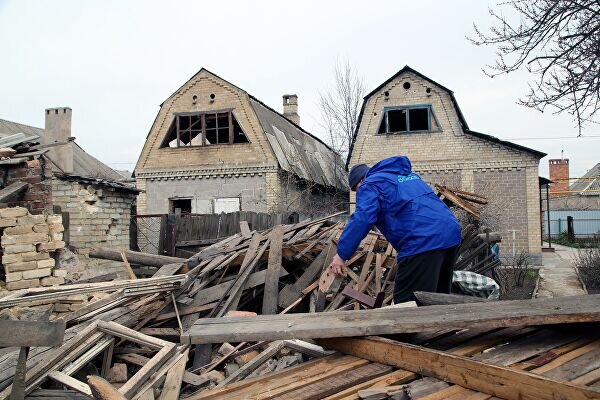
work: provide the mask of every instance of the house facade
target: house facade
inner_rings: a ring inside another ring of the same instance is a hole
[[[546,155],[541,152],[470,130],[454,96],[452,91],[411,68],[406,66],[365,97],[347,163],[348,168],[360,163],[371,165],[387,157],[404,154],[410,158],[414,170],[430,185],[437,183],[451,187],[479,193],[489,197],[490,203],[482,212],[482,225],[502,233],[502,255],[510,256],[523,250],[528,252],[532,262],[541,263],[540,200],[538,174],[539,160]],[[355,201],[355,194],[351,193],[351,204]]]
[[[297,95],[283,95],[284,114],[280,114],[243,90],[205,69],[201,69],[163,103],[148,135],[135,169],[136,186],[141,190],[137,200],[138,214],[162,214],[177,211],[202,214],[241,211],[271,212],[284,211],[298,211],[325,212],[346,206],[348,192],[343,162],[327,145],[300,127],[297,109]]]
[[[29,149],[18,153],[10,159],[0,161],[0,169],[5,170],[0,184],[3,188],[18,181],[30,184],[28,189],[8,205],[25,207],[33,214],[62,214],[64,228],[62,246],[55,254],[58,269],[64,267],[70,272],[68,278],[72,280],[85,279],[100,275],[115,275],[119,277],[129,277],[123,263],[119,262],[88,258],[91,247],[110,247],[118,249],[129,249],[130,243],[129,235],[131,212],[138,191],[131,180],[127,181],[123,176],[85,151],[76,143],[71,131],[72,110],[67,107],[45,109],[45,128],[40,128],[0,119],[0,135],[26,134],[23,143],[29,143]]]

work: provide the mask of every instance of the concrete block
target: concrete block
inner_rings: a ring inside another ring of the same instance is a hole
[[[17,224],[17,219],[15,218],[0,218],[0,228],[16,226]]]
[[[44,286],[51,286],[60,285],[64,284],[64,278],[57,277],[53,277],[49,276],[51,277],[45,277],[41,279],[41,285]]]
[[[61,232],[50,232],[50,240],[53,241],[62,241],[63,239],[63,233]]]
[[[29,224],[33,225],[38,224],[45,223],[46,219],[46,216],[42,214],[38,215],[29,215],[22,217],[17,218],[17,223],[20,225],[27,225]]]
[[[52,258],[48,258],[50,259],[42,260],[38,260],[37,263],[37,267],[40,268],[50,268],[55,266],[55,260]]]
[[[9,290],[15,290],[31,288],[39,287],[40,283],[39,279],[33,279],[29,280],[22,280],[14,282],[11,282],[7,283],[6,288]]]
[[[16,272],[37,269],[37,261],[30,261],[28,262],[23,262],[8,264],[4,266],[7,273],[8,272]]]
[[[52,268],[44,268],[40,269],[30,270],[24,271],[22,272],[23,276],[23,279],[28,279],[41,278],[49,276],[51,276],[52,272]]]
[[[33,233],[33,229],[34,225],[29,224],[27,225],[21,225],[10,227],[5,228],[4,231],[4,235],[20,235],[29,233]]]
[[[46,220],[49,225],[58,224],[62,224],[62,215],[56,214],[52,214],[54,215],[48,215]]]
[[[6,273],[5,278],[6,282],[12,282],[17,281],[23,279],[22,272],[14,272],[10,273]]]
[[[68,272],[66,270],[54,269],[52,273],[53,276],[58,277],[64,278],[66,277]]]
[[[50,256],[48,252],[33,252],[29,253],[23,253],[18,255],[22,258],[22,261],[33,261],[46,260],[50,258]]]
[[[3,265],[12,263],[19,262],[23,261],[23,260],[20,254],[8,254],[3,256],[2,257],[2,263]]]
[[[0,218],[12,218],[25,216],[28,214],[28,210],[26,208],[22,207],[14,207],[10,208],[6,208],[0,209]]]
[[[9,245],[3,246],[4,248],[4,254],[29,253],[35,251],[35,246],[31,244],[27,244],[23,245],[19,244],[12,244],[14,245]]]
[[[53,251],[57,249],[64,248],[65,246],[65,242],[63,241],[53,241],[46,243],[42,243],[37,246],[37,250],[41,252],[44,251]]]
[[[64,230],[64,226],[62,223],[58,223],[54,224],[48,224],[48,228],[50,232],[63,232]]]
[[[49,226],[46,224],[37,224],[33,226],[33,231],[39,233],[48,233],[49,231]]]
[[[37,244],[49,241],[49,235],[45,233],[37,233],[33,232],[35,233],[30,233],[18,235],[3,235],[1,239],[2,246],[14,244]]]

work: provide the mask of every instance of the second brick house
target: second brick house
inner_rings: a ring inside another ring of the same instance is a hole
[[[413,69],[406,66],[376,88],[365,97],[347,163],[348,168],[360,163],[373,164],[384,158],[396,155],[407,155],[412,162],[414,171],[430,184],[443,184],[447,186],[480,193],[489,197],[491,203],[484,212],[483,224],[503,234],[502,255],[510,256],[514,252],[527,251],[533,262],[541,263],[540,202],[538,172],[539,161],[545,153],[496,138],[470,129],[460,109],[452,91]],[[350,200],[354,203],[354,192]]]

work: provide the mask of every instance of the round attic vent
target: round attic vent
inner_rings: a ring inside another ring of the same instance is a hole
[[[408,82],[404,82],[403,87],[403,88],[407,90],[410,89],[411,85],[410,82],[406,81]]]

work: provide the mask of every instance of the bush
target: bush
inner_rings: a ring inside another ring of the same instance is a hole
[[[578,270],[590,293],[600,293],[600,236],[595,236],[591,244],[590,248],[579,249],[574,261],[575,265]]]

